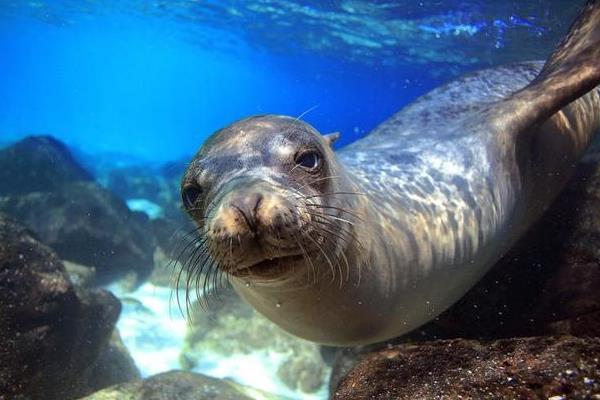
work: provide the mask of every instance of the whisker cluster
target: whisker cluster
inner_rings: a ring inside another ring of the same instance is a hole
[[[286,231],[287,236],[295,242],[306,264],[306,284],[308,288],[317,283],[323,273],[317,267],[316,260],[320,258],[331,276],[330,285],[338,281],[340,288],[350,279],[352,266],[347,256],[349,248],[353,252],[361,252],[362,246],[354,229],[357,222],[364,220],[360,212],[342,205],[339,196],[359,196],[365,193],[349,191],[331,191],[323,193],[303,193],[307,187],[319,182],[341,178],[333,175],[319,178],[292,188],[292,192],[287,199],[293,198],[291,211],[303,226],[297,231]],[[198,226],[190,232],[182,236],[179,244],[174,250],[169,264],[172,269],[176,291],[176,300],[178,308],[182,315],[191,321],[193,300],[197,301],[203,309],[210,309],[214,300],[221,301],[221,291],[229,285],[231,265],[227,265],[234,257],[234,246],[242,246],[241,238],[237,235],[237,244],[234,237],[230,237],[223,251],[211,251],[208,235],[204,225],[215,206],[213,203],[205,213],[207,217],[197,220]],[[279,230],[271,227],[269,233],[276,237],[276,251],[282,252],[282,238]],[[358,271],[358,285],[360,282],[360,265],[357,265]],[[190,211],[202,211],[199,207]],[[179,292],[183,287],[184,296]],[[192,293],[197,298],[192,300]]]

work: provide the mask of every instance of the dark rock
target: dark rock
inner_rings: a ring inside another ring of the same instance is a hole
[[[278,398],[255,389],[248,388],[228,380],[223,380],[189,372],[177,371],[172,371],[150,377],[141,381],[135,381],[122,384],[103,390],[86,397],[81,400],[119,400],[123,399],[134,400],[213,400],[251,400],[257,398],[270,399],[274,400]]]
[[[78,182],[66,184],[51,192],[35,192],[15,197],[0,198],[0,209],[15,217],[21,222],[32,228],[43,241],[50,246],[64,259],[95,268],[97,283],[102,284],[132,271],[137,274],[138,282],[149,276],[153,268],[153,255],[155,242],[147,221],[144,217],[130,211],[124,203],[109,192],[92,182]]]
[[[0,150],[0,195],[11,195],[42,191],[51,191],[69,182],[92,181],[93,177],[76,162],[64,144],[49,136],[33,136],[22,140],[6,148]]]
[[[123,343],[117,330],[115,329],[107,346],[103,349],[94,365],[88,385],[87,393],[94,392],[113,385],[141,379],[141,375],[134,361]]]
[[[132,213],[123,201],[93,182],[91,175],[76,162],[65,145],[49,136],[26,138],[0,151],[0,210],[13,216],[33,230],[44,242],[55,250],[61,258],[96,269],[97,283],[102,284],[131,271],[137,274],[138,282],[150,275],[153,267],[153,257],[155,242],[147,218],[140,213]]]
[[[91,291],[75,288],[69,280],[64,267],[57,257],[49,248],[42,244],[28,231],[12,220],[0,215],[0,344],[0,399],[71,399],[85,394],[96,361],[109,339],[120,311],[120,302],[104,289]]]
[[[540,337],[499,340],[495,341],[449,340],[397,345],[369,354],[343,378],[333,394],[333,399],[481,399],[485,398],[502,399],[547,399],[551,398],[576,399],[593,399],[600,394],[600,338],[578,338],[570,336],[557,337]]]

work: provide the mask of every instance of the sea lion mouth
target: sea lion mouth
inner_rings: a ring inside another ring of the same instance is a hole
[[[289,256],[283,256],[270,259],[266,259],[247,267],[231,271],[231,274],[236,277],[246,277],[269,278],[276,278],[281,276],[290,269],[290,266],[295,264],[304,260],[304,255],[291,255]]]

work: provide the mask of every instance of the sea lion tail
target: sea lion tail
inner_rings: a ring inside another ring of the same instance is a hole
[[[567,35],[558,45],[545,64],[538,76],[526,87],[507,99],[507,103],[520,102],[522,112],[512,116],[516,125],[513,132],[522,132],[533,125],[543,122],[566,105],[589,92],[600,84],[600,0],[588,0],[573,23]]]

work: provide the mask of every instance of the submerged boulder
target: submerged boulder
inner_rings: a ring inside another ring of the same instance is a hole
[[[367,355],[332,389],[332,398],[337,400],[352,399],[481,399],[485,398],[502,399],[593,399],[600,394],[600,338],[578,338],[570,336],[556,337],[540,337],[504,339],[493,341],[480,341],[457,339],[411,344],[394,345]]]
[[[98,357],[91,371],[87,387],[86,393],[94,392],[113,385],[141,379],[141,374],[134,361],[124,344],[116,327],[112,334],[108,345],[103,348]]]
[[[190,372],[178,371],[165,372],[140,381],[134,381],[121,384],[102,390],[82,399],[83,400],[194,400],[207,400],[283,400],[278,396],[270,395],[261,391],[240,385],[228,380],[224,380]]]
[[[98,387],[95,380],[101,354],[105,351],[120,311],[120,302],[111,294],[103,290],[88,290],[75,287],[70,281],[63,265],[53,251],[38,241],[33,234],[13,220],[0,214],[0,344],[0,399],[74,399]],[[113,384],[120,381],[118,377],[104,380],[103,384]]]
[[[97,282],[101,284],[133,271],[140,282],[152,273],[155,241],[149,222],[143,214],[131,212],[124,202],[94,182],[88,173],[76,163],[64,145],[50,137],[30,137],[0,151],[0,167],[5,166],[12,175],[0,178],[0,210],[13,216],[33,230],[44,242],[55,250],[61,258],[95,268]]]
[[[15,195],[41,191],[52,191],[69,182],[88,182],[93,181],[92,175],[79,165],[65,145],[57,140],[50,136],[30,136],[10,146],[0,150],[0,195]]]

